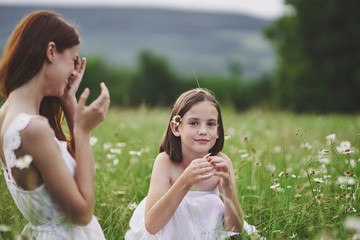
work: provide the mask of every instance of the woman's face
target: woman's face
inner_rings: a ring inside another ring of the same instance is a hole
[[[63,96],[68,81],[72,74],[76,74],[75,67],[80,64],[79,57],[79,52],[78,54],[79,46],[73,46],[73,47],[66,49],[61,53],[57,51],[55,55],[54,61],[51,65],[50,71],[50,83],[51,81],[50,91],[48,95],[53,96],[57,96],[59,97]]]

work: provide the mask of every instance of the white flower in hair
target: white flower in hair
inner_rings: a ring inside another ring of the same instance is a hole
[[[20,169],[29,168],[30,165],[33,159],[32,156],[28,155],[25,155],[21,157],[17,159],[16,158],[16,162],[15,166]]]
[[[173,115],[172,121],[175,125],[179,126],[180,122],[181,124],[182,118],[180,115],[175,115],[174,117]]]

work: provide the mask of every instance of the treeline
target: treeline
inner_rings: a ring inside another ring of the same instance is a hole
[[[299,112],[359,112],[360,108],[360,11],[360,1],[356,0],[341,1],[337,0],[286,0],[285,2],[291,9],[290,13],[280,18],[265,31],[267,38],[271,40],[278,54],[278,66],[276,70],[276,77],[273,81],[273,99],[277,106]]]
[[[331,0],[284,0],[291,9],[289,13],[278,19],[264,30],[264,35],[272,42],[278,57],[277,66],[272,73],[253,79],[244,79],[240,63],[234,62],[229,65],[229,73],[225,75],[197,75],[200,86],[212,90],[221,104],[230,105],[239,110],[244,110],[256,106],[289,110],[297,112],[328,113],[332,112],[353,113],[360,112],[360,16],[358,9],[360,9],[360,1],[356,0],[341,1]],[[197,87],[195,75],[182,76],[175,72],[167,60],[153,53],[144,51],[140,54],[137,67],[130,69],[109,66],[98,58],[90,58],[85,76],[86,83],[81,84],[82,89],[85,84],[93,90],[92,98],[97,95],[99,81],[105,81],[110,88],[112,104],[131,107],[143,104],[151,106],[169,106],[183,91]]]
[[[227,105],[239,110],[244,110],[256,105],[261,106],[268,106],[271,92],[271,78],[266,76],[261,77],[257,79],[248,80],[244,79],[240,62],[232,62],[229,66],[229,73],[226,75],[199,75],[195,72],[187,76],[181,75],[174,71],[170,62],[165,58],[152,52],[144,51],[139,54],[137,66],[132,69],[109,65],[99,57],[88,57],[86,69],[83,82],[81,83],[79,92],[80,94],[85,87],[89,87],[91,92],[89,99],[92,100],[98,96],[99,92],[99,83],[102,81],[106,83],[110,92],[112,104],[125,107],[136,107],[143,105],[152,107],[161,106],[171,106],[179,95],[183,92],[198,87],[198,81],[200,86],[213,91],[219,101],[223,105]]]

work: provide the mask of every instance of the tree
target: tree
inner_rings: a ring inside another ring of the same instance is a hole
[[[342,1],[334,0],[285,0],[287,4],[293,7],[293,13],[280,18],[271,26],[266,29],[265,36],[272,41],[278,54],[279,60],[277,72],[277,80],[274,85],[276,102],[282,107],[298,111],[330,112],[334,111],[345,112],[352,112],[360,110],[359,100],[360,80],[360,16],[358,12],[360,2],[355,0]]]
[[[139,56],[139,64],[137,74],[135,75],[130,87],[130,92],[131,102],[136,105],[143,103],[153,106],[169,105],[173,100],[174,92],[176,92],[178,79],[167,60],[163,57],[155,54],[149,51],[142,51]]]

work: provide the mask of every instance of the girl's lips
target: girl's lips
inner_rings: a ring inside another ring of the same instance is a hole
[[[203,144],[207,143],[210,141],[206,139],[197,139],[196,142]]]

